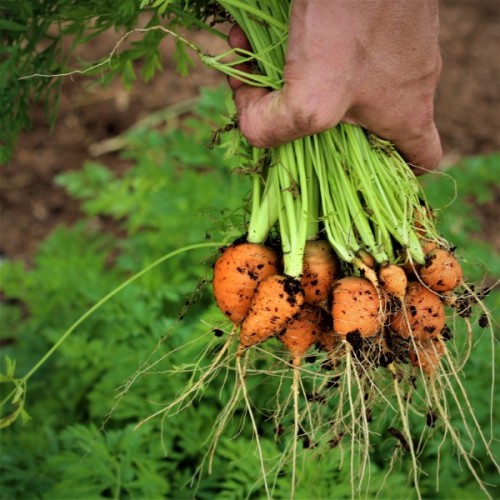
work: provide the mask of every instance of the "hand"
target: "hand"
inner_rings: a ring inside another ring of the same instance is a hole
[[[441,68],[441,59],[438,40],[439,21],[437,0],[292,0],[292,6],[283,87],[278,91],[249,86],[231,77],[229,83],[234,92],[241,131],[255,147],[274,147],[298,138],[320,132],[332,127],[341,121],[360,125],[381,137],[392,141],[418,174],[434,169],[442,157],[440,140],[433,118],[433,99]],[[229,42],[232,47],[250,49],[249,43],[239,26],[234,26],[230,33]]]

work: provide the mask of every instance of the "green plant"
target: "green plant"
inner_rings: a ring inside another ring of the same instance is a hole
[[[115,290],[122,299],[122,309],[115,306],[120,303],[115,292],[105,296],[104,301],[91,300],[101,288],[100,276],[92,276],[86,267],[84,277],[89,279],[88,283],[84,280],[83,287],[79,282],[81,275],[73,273],[73,288],[78,283],[78,293],[68,297],[75,308],[82,307],[86,335],[79,336],[77,341],[74,336],[62,345],[61,352],[66,354],[65,363],[83,374],[80,392],[70,384],[59,395],[61,405],[68,410],[81,408],[83,394],[88,394],[94,387],[110,387],[100,382],[106,378],[104,368],[113,365],[104,352],[108,347],[96,333],[104,330],[114,332],[116,319],[125,310],[137,323],[125,321],[118,333],[125,337],[130,327],[136,333],[133,336],[133,353],[127,353],[122,345],[113,346],[113,354],[129,356],[141,367],[121,385],[116,404],[109,415],[101,415],[107,428],[116,419],[134,418],[134,407],[129,406],[130,394],[140,390],[144,382],[165,372],[180,378],[175,392],[165,394],[166,402],[158,409],[151,403],[150,408],[151,415],[168,417],[168,429],[162,424],[161,433],[168,437],[169,444],[180,438],[175,432],[172,435],[170,425],[178,409],[174,403],[191,413],[193,409],[199,410],[198,399],[204,393],[205,401],[218,402],[208,387],[219,382],[229,402],[229,410],[223,404],[212,417],[220,412],[220,426],[215,431],[204,433],[200,427],[198,435],[211,436],[224,450],[223,431],[240,434],[240,442],[251,439],[252,434],[246,427],[236,431],[233,418],[242,412],[248,412],[257,442],[262,477],[254,488],[269,495],[279,482],[280,473],[292,475],[292,488],[295,486],[296,462],[307,454],[297,452],[301,422],[298,414],[306,414],[314,406],[305,401],[299,405],[298,388],[302,383],[305,390],[317,383],[322,390],[327,378],[311,369],[312,375],[309,381],[300,381],[296,369],[293,375],[294,390],[293,412],[295,419],[292,426],[289,414],[285,411],[291,402],[283,386],[289,384],[289,377],[277,368],[277,384],[270,384],[270,391],[256,391],[260,386],[259,375],[273,358],[272,352],[258,352],[255,357],[248,357],[248,364],[242,365],[238,353],[235,368],[230,363],[233,353],[229,340],[224,343],[198,343],[198,339],[185,347],[188,336],[199,329],[190,324],[186,330],[184,320],[177,322],[175,319],[160,326],[151,326],[151,311],[159,315],[165,312],[168,303],[183,294],[189,295],[189,288],[197,291],[186,302],[194,314],[206,298],[203,293],[207,278],[195,279],[190,273],[198,270],[202,274],[203,265],[196,265],[182,269],[190,271],[178,279],[170,280],[166,291],[160,294],[160,306],[149,304],[150,298],[144,296],[144,289],[156,298],[163,285],[159,279],[158,264],[166,259],[162,258],[152,267],[146,267],[147,258],[156,247],[156,242],[167,231],[187,239],[186,248],[193,248],[189,245],[190,229],[199,234],[199,229],[194,224],[186,228],[185,218],[176,225],[157,214],[170,213],[180,200],[163,197],[163,178],[154,177],[164,157],[149,156],[140,141],[147,141],[153,152],[158,144],[166,146],[161,135],[148,131],[138,131],[139,143],[134,143],[134,136],[128,137],[131,157],[137,160],[143,170],[143,175],[129,174],[124,179],[115,179],[99,165],[88,164],[83,174],[72,174],[62,178],[61,183],[76,196],[83,199],[86,212],[94,217],[110,217],[122,220],[120,228],[127,231],[128,239],[117,242],[115,238],[102,238],[99,233],[89,234],[82,226],[78,241],[80,245],[88,240],[95,251],[95,260],[88,260],[100,273],[105,274],[108,265],[122,277],[122,284]],[[270,162],[268,157],[245,147],[239,149],[233,134],[230,138],[230,151],[240,151],[246,168],[255,174],[259,166],[258,174],[253,176],[254,200],[250,211],[249,235],[260,242],[278,219],[285,256],[285,271],[297,277],[300,274],[302,244],[309,235],[317,232],[317,225],[311,224],[317,217],[309,217],[315,213],[314,202],[319,193],[314,190],[314,183],[307,183],[313,172],[311,157],[315,162],[315,172],[321,188],[324,223],[331,243],[346,261],[365,272],[370,272],[357,260],[357,252],[367,246],[379,262],[398,258],[399,245],[406,247],[413,260],[423,262],[423,255],[417,241],[412,219],[406,228],[405,223],[407,210],[413,214],[418,210],[417,185],[405,178],[405,200],[411,200],[400,204],[395,193],[389,196],[389,202],[382,207],[377,204],[375,195],[366,187],[363,162],[355,161],[361,154],[378,155],[378,158],[394,161],[402,168],[398,171],[405,177],[405,165],[400,165],[397,155],[388,145],[368,135],[368,142],[365,135],[349,127],[339,127],[337,135],[321,146],[332,154],[335,161],[342,157],[354,159],[355,166],[351,168],[357,185],[346,184],[345,196],[328,196],[330,190],[338,190],[338,178],[346,180],[345,161],[339,160],[336,164],[336,180],[320,159],[322,149],[317,138],[306,145],[285,147]],[[180,20],[184,24],[199,24],[206,14],[214,14],[214,11],[198,10],[199,4],[187,3],[182,5],[188,9],[179,10],[175,2],[154,2],[152,20],[157,23],[157,15],[167,14],[171,22],[167,27],[149,24],[145,30],[139,30],[148,41],[144,50],[134,45],[123,58],[115,57],[116,51],[102,61],[84,70],[90,74],[100,69],[104,63],[111,64],[110,76],[120,72],[129,82],[135,77],[131,63],[135,57],[146,59],[148,54],[154,54],[159,40],[166,34],[173,35],[178,41],[178,59],[181,72],[187,69],[183,43],[196,51],[208,64],[234,74],[234,68],[222,65],[220,58],[202,54],[199,49],[170,29]],[[340,421],[350,422],[342,412],[345,410],[353,422],[352,426],[342,424],[340,433],[351,433],[350,449],[351,465],[355,464],[362,471],[368,470],[369,454],[361,448],[371,442],[368,412],[373,408],[364,403],[363,386],[358,371],[351,367],[356,365],[356,356],[350,352],[346,357],[346,380],[348,399],[343,399],[344,396],[333,396],[324,409],[313,409],[311,434],[315,434],[315,426],[320,428],[332,418],[326,414],[332,411],[336,403]],[[478,456],[478,448],[485,460],[493,459],[479,422],[474,421],[474,432],[479,432],[476,445],[466,418],[476,418],[475,414],[463,416],[463,404],[458,401],[463,385],[455,374],[455,364],[446,359],[446,365],[449,370],[437,389],[449,395],[450,401],[444,399],[446,407],[442,408],[441,399],[431,381],[426,391],[433,391],[425,404],[435,404],[444,433],[450,433],[470,471],[486,493],[483,480],[478,475],[468,456],[476,447],[474,456]],[[410,422],[414,425],[406,393],[413,388],[411,379],[402,375],[402,381],[392,367],[387,374],[388,378],[380,377],[380,385],[374,387],[379,390],[392,386],[395,399],[386,402],[395,413],[390,416],[402,430],[392,428],[401,446],[409,451],[413,459],[410,467],[416,487],[418,483],[417,456],[424,452],[416,448],[411,435]],[[174,181],[186,180],[191,182],[189,189],[196,184],[196,178],[190,176],[187,166],[198,174],[207,174],[204,168],[198,168],[205,158],[212,160],[212,155],[203,151],[190,149],[188,154],[186,135],[182,133],[172,139],[170,160],[173,158],[177,176]],[[282,458],[274,465],[266,458],[267,453],[273,454],[272,438],[261,431],[267,418],[276,418],[277,422],[292,429],[293,463],[291,470],[287,461],[290,455],[290,439],[286,439],[279,450]],[[98,475],[92,481],[95,482],[95,490],[80,488],[79,494],[122,495],[136,493],[128,481],[120,481],[122,470],[119,473]],[[3,381],[17,384],[17,398],[13,400],[13,409],[24,410],[25,384],[34,372],[29,371],[27,376],[16,378],[14,373],[14,363],[7,361],[6,377]],[[132,355],[140,351],[139,329],[151,330],[157,340],[157,347],[141,361]],[[105,443],[107,452],[96,461],[104,463],[103,470],[107,472],[115,460],[113,458],[123,452],[113,439]],[[252,11],[252,15],[238,20],[243,26],[251,17],[260,16],[263,25],[284,31],[283,22],[269,16],[264,11]],[[21,293],[16,294],[11,276],[23,277],[23,270],[7,267],[6,275],[9,276],[6,293],[16,300],[27,302]],[[72,479],[46,490],[52,493],[69,490],[72,483],[80,483],[80,470],[64,469]],[[221,231],[226,239],[228,234],[236,235],[242,226],[241,221],[236,221],[231,214],[222,214],[226,231]],[[279,75],[246,76],[240,73],[238,76],[249,79],[255,84],[279,86]],[[261,212],[267,212],[276,198],[284,209],[271,218],[272,224],[262,224]],[[257,416],[252,409],[253,397],[260,401],[254,408],[267,408],[271,402],[277,402],[278,419],[272,410]],[[176,346],[190,355],[180,364],[169,367],[171,351],[177,353]],[[198,316],[208,323],[208,332],[217,322],[213,310],[208,312],[202,306]],[[134,461],[120,459],[125,465],[123,470],[134,485],[136,474]],[[82,428],[69,432],[69,441],[81,437],[81,442],[89,442],[89,437]],[[63,254],[52,248],[45,253],[48,262],[55,266]],[[44,337],[51,340],[56,336],[55,332],[45,328],[50,322],[39,324],[34,333],[41,332]],[[227,483],[228,492],[234,485],[249,485],[249,478],[240,470],[239,479]],[[432,239],[443,243],[437,234],[432,219],[423,223]],[[350,492],[364,489],[364,472],[360,474],[360,485],[356,486],[354,473],[350,477]],[[390,461],[391,467],[402,458],[397,448],[382,457]],[[135,276],[132,280],[129,273],[141,268],[155,273],[140,272],[142,289],[135,294],[138,289]],[[387,165],[382,160],[377,167],[377,178],[387,180]],[[168,351],[163,350],[171,338],[159,333],[162,330],[174,333],[179,342],[177,346],[173,340]],[[261,57],[265,50],[256,56],[264,70],[273,69],[273,62]],[[142,393],[142,397],[163,396],[155,385]],[[227,374],[236,368],[237,376],[234,388],[231,392]],[[374,481],[365,487],[370,488],[378,482],[375,479],[383,467],[369,467]],[[189,449],[199,458],[199,448],[192,441],[181,448],[187,452]],[[458,428],[448,423],[449,412],[458,412]],[[100,315],[109,308],[110,314],[105,320],[94,314],[98,310],[91,305],[98,301]],[[101,411],[105,400],[102,396],[88,399],[98,403],[93,408]],[[225,3],[237,18],[239,4],[229,1]],[[255,379],[244,383],[247,368],[256,373]],[[158,61],[152,57],[146,76],[158,67]],[[9,309],[10,316],[16,323],[19,313],[15,306]],[[219,456],[215,447],[211,447],[209,464]],[[223,359],[221,366],[210,362],[211,354],[218,352],[214,359]],[[381,410],[379,417],[382,423],[390,412],[388,408]],[[466,347],[459,340],[453,348],[466,353]],[[269,173],[265,188],[260,185],[262,173]],[[137,12],[132,6],[127,13],[132,21]],[[217,242],[197,245],[196,248],[217,246]],[[158,491],[165,492],[165,484],[157,480]],[[131,36],[132,31],[122,37],[117,47]],[[73,332],[73,326],[66,330],[64,340]],[[58,312],[56,302],[52,306],[52,315]],[[364,198],[358,199],[358,190],[364,191]],[[214,332],[225,331],[222,323]],[[74,355],[85,346],[84,355]],[[285,360],[282,352],[276,351],[281,361]],[[288,165],[285,169],[276,169],[275,165]],[[155,467],[146,472],[160,474]],[[45,373],[50,364],[43,365],[43,371],[37,373]],[[276,40],[275,48],[281,45],[283,39]],[[149,424],[150,418],[143,419],[142,424]],[[336,212],[339,217],[333,218],[328,214]],[[217,226],[221,218],[218,214],[215,216]],[[403,221],[401,228],[393,220]],[[45,289],[56,294],[59,289]],[[422,430],[423,442],[428,432]],[[147,196],[150,207],[143,204]],[[21,414],[25,421],[28,419],[26,412]],[[58,10],[53,19],[61,18]],[[470,439],[459,437],[459,431]],[[469,401],[465,394],[465,410]],[[72,17],[65,26],[72,26]],[[370,232],[374,227],[379,228],[374,234]],[[190,131],[193,135],[199,123]],[[194,298],[198,299],[197,305],[192,305]],[[96,25],[99,25],[101,18],[98,15]],[[73,448],[65,456],[72,456]],[[302,435],[309,439],[307,430]],[[34,364],[37,371],[42,365]],[[417,391],[414,395],[425,398]],[[112,249],[116,254],[109,258]],[[41,29],[42,39],[46,29]],[[184,254],[183,262],[189,262]],[[242,56],[253,58],[249,53]],[[408,463],[402,462],[403,470]],[[42,357],[44,363],[50,358]],[[279,60],[274,67],[279,69]],[[300,185],[299,197],[296,188]],[[71,276],[71,269],[65,271]],[[80,326],[80,320],[73,324]],[[102,23],[101,28],[110,24]],[[77,261],[76,268],[82,267]],[[141,151],[140,161],[137,152]],[[454,330],[461,331],[458,325]]]
[[[127,287],[85,321],[31,379],[25,408],[32,418],[27,424],[19,421],[0,435],[2,449],[0,491],[3,497],[67,496],[81,498],[112,496],[154,497],[165,496],[210,498],[264,495],[263,484],[255,472],[260,468],[251,429],[243,425],[245,405],[239,402],[215,451],[210,475],[204,459],[217,418],[231,397],[234,374],[222,369],[179,414],[149,420],[134,431],[136,425],[175,399],[187,387],[192,386],[224,345],[224,338],[216,336],[225,327],[206,288],[207,268],[200,255],[186,254],[164,264]],[[192,130],[164,133],[144,129],[126,137],[125,153],[135,166],[122,177],[116,177],[101,165],[90,164],[80,172],[63,175],[58,181],[82,201],[86,218],[73,228],[56,230],[42,245],[30,270],[15,262],[2,265],[2,341],[6,355],[16,359],[16,377],[27,372],[73,321],[120,283],[164,253],[199,240],[200,234],[215,240],[228,233],[239,234],[244,213],[227,211],[226,206],[237,206],[250,188],[245,178],[230,173],[232,165],[217,152],[205,149],[211,133],[205,118],[191,121],[197,135],[193,142]],[[291,417],[282,420],[284,435],[273,423],[272,403],[276,396],[278,379],[267,380],[257,373],[248,379],[248,391],[256,408],[270,409],[255,415],[270,472],[268,479],[276,499],[289,495],[291,464],[280,464],[280,456],[287,448]],[[297,484],[296,497],[350,497],[351,485],[348,470],[339,467],[349,448],[346,442],[335,448],[320,442],[313,448],[303,435],[298,460],[303,479]],[[467,472],[456,467],[451,445],[435,439],[421,452],[421,468],[430,476],[422,477],[421,488],[424,497],[460,498],[463,492],[477,497],[478,489]],[[479,342],[466,368],[467,389],[483,430],[489,428],[489,384],[485,377],[487,353],[492,347],[476,325],[473,331]],[[383,412],[372,419],[373,449],[370,460],[372,469],[367,495],[375,494],[384,482],[391,454],[401,443],[387,431]],[[454,202],[443,214],[443,230],[448,239],[455,226],[473,217],[472,231],[480,231],[480,221],[467,207],[477,203],[474,194]],[[381,493],[404,497],[414,494],[405,475],[409,463],[400,455],[401,470],[390,473]],[[498,160],[498,155],[464,160],[482,172],[476,179],[482,194],[494,192],[494,170],[485,167]],[[497,257],[493,249],[472,236],[467,223],[462,252],[473,263],[478,255],[490,262]],[[224,92],[206,92],[199,107],[210,117],[220,115],[224,107]],[[428,179],[430,196],[442,201],[453,181],[444,176]],[[495,484],[496,476],[480,443],[476,443],[476,458],[485,465],[485,481]],[[459,193],[469,190],[468,174],[459,167],[452,170]],[[103,234],[101,221],[114,220],[116,234]],[[490,308],[498,311],[499,294],[494,291],[487,300]],[[492,282],[499,275],[480,266],[480,276]],[[444,215],[452,209],[457,212],[448,220]],[[198,169],[188,160],[199,157]],[[435,493],[437,476],[440,480],[440,494]],[[417,415],[415,425],[426,425]],[[439,436],[439,420],[433,435]],[[437,475],[436,461],[442,463]],[[165,150],[176,151],[171,157]]]
[[[62,79],[52,75],[63,75],[73,72],[85,75],[105,85],[118,76],[128,87],[140,76],[147,81],[163,68],[159,44],[167,33],[159,30],[144,32],[127,47],[116,47],[116,53],[99,61],[74,60],[71,56],[75,49],[108,30],[124,33],[137,28],[141,16],[146,28],[163,24],[169,27],[184,26],[195,28],[200,26],[219,36],[223,36],[202,21],[217,13],[214,2],[202,0],[169,0],[158,2],[127,0],[114,0],[102,2],[95,0],[82,3],[74,0],[19,0],[5,0],[0,9],[0,105],[2,112],[0,119],[0,165],[8,160],[20,131],[30,128],[29,110],[31,101],[36,100],[44,103],[48,117],[53,122],[57,116],[58,102]],[[189,71],[190,59],[183,44],[178,43],[174,57],[179,72],[184,75]],[[142,62],[139,76],[133,63],[138,61]]]

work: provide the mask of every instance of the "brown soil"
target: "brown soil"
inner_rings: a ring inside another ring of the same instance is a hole
[[[69,169],[78,169],[89,158],[96,145],[119,134],[148,114],[197,95],[202,86],[218,85],[224,82],[224,77],[198,65],[189,77],[181,78],[176,74],[170,58],[171,42],[165,42],[165,71],[148,84],[137,83],[129,94],[117,81],[109,89],[87,88],[85,78],[65,79],[58,121],[51,132],[41,104],[34,104],[32,110],[33,129],[22,135],[12,161],[0,170],[0,205],[2,213],[0,233],[0,253],[9,258],[29,261],[39,243],[56,225],[73,223],[81,216],[77,202],[71,199],[53,183],[54,175]],[[450,0],[441,2],[441,42],[444,66],[437,96],[436,119],[445,151],[445,162],[449,163],[464,155],[493,152],[500,150],[500,60],[500,3],[495,0]],[[116,42],[116,34],[106,34],[82,49],[82,55],[94,58],[111,50]],[[116,152],[100,155],[98,160],[118,171],[123,171],[128,165]],[[489,205],[484,219],[496,222],[500,198]],[[494,243],[496,230],[483,235]],[[225,48],[217,40],[211,50],[216,51]]]

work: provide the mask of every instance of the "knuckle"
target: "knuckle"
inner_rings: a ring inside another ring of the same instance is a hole
[[[290,110],[290,127],[299,134],[304,135],[309,135],[314,133],[318,133],[331,127],[331,120],[327,113],[326,105],[330,101],[321,94],[316,93],[314,94],[308,94],[303,96],[299,96],[291,101]]]

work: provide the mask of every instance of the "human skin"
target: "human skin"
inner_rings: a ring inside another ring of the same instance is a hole
[[[359,125],[392,142],[418,174],[436,168],[442,156],[440,140],[434,121],[434,96],[441,69],[441,60],[438,37],[439,25],[438,0],[292,0],[292,6],[283,87],[276,91],[251,86],[233,78],[229,79],[238,111],[240,130],[255,147],[274,147],[298,138],[323,131],[342,121]],[[229,44],[236,48],[252,49],[240,27],[234,26],[229,35]]]

